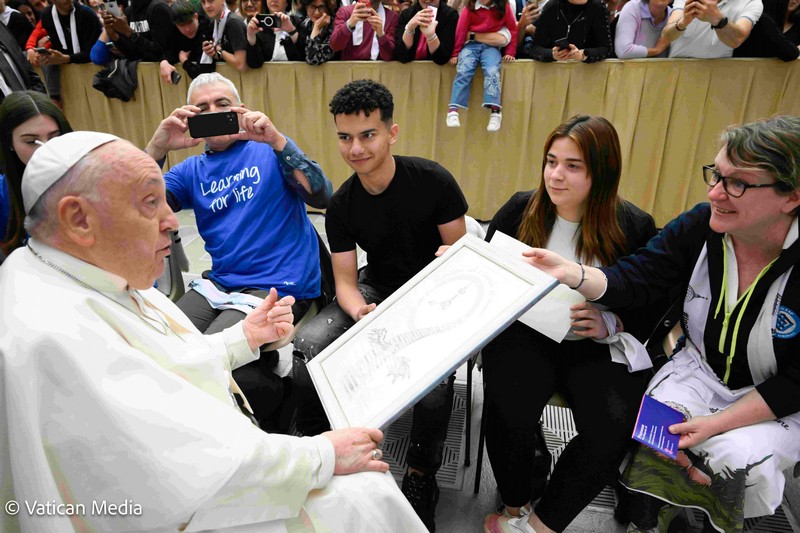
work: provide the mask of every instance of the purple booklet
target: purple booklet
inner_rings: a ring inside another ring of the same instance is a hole
[[[649,396],[644,394],[632,436],[633,439],[673,459],[677,458],[679,435],[673,435],[668,430],[669,426],[685,421],[683,414],[669,406]]]

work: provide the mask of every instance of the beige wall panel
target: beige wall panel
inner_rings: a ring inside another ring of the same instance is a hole
[[[502,66],[504,127],[495,135],[485,132],[489,112],[481,108],[483,75],[475,74],[467,111],[462,112],[462,128],[445,128],[444,119],[455,69],[423,61],[407,65],[396,63],[342,62],[315,67],[303,64],[275,63],[241,74],[224,64],[219,70],[238,85],[244,104],[267,113],[282,132],[294,139],[311,157],[318,161],[337,187],[352,173],[338,153],[335,126],[327,106],[332,96],[343,84],[355,79],[373,78],[387,85],[395,96],[395,120],[400,126],[400,136],[394,148],[395,154],[416,155],[436,160],[452,172],[465,191],[472,216],[488,220],[514,192],[539,186],[542,146],[548,133],[558,124],[576,113],[602,114],[612,121],[619,132],[623,158],[623,178],[620,189],[625,197],[652,213],[660,225],[706,197],[700,167],[713,161],[724,126],[781,113],[800,114],[800,63],[768,60],[663,60],[607,61],[594,64],[545,64],[524,60]],[[96,66],[74,64],[63,69],[62,81],[65,112],[75,128],[111,131],[143,147],[162,118],[184,103],[189,80],[186,75],[177,86],[161,84],[156,63],[139,66],[139,87],[131,103],[108,99],[90,86]],[[168,165],[173,165],[202,148],[170,154]]]

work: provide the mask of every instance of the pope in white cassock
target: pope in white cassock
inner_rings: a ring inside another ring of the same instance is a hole
[[[22,189],[30,242],[13,253],[0,268],[0,503],[1,532],[124,531],[426,531],[388,473],[377,446],[383,437],[379,430],[355,428],[304,438],[265,434],[242,415],[229,393],[230,370],[257,358],[259,345],[279,339],[292,331],[291,296],[278,300],[275,291],[246,320],[217,335],[203,336],[165,296],[150,287],[160,274],[177,221],[166,202],[164,180],[154,160],[129,143],[107,134],[78,131],[55,138],[36,151],[24,173]]]

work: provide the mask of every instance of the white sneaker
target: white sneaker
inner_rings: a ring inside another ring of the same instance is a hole
[[[455,128],[460,127],[460,120],[459,115],[457,111],[448,111],[446,119],[446,126]]]
[[[502,113],[490,113],[490,118],[487,127],[487,131],[491,132],[495,132],[499,130],[501,126],[502,120]]]

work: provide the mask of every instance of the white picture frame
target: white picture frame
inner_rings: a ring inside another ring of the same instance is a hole
[[[386,427],[539,300],[559,284],[556,279],[472,235],[466,235],[448,249],[446,253],[432,262],[308,363],[308,370],[333,428],[358,427]]]

